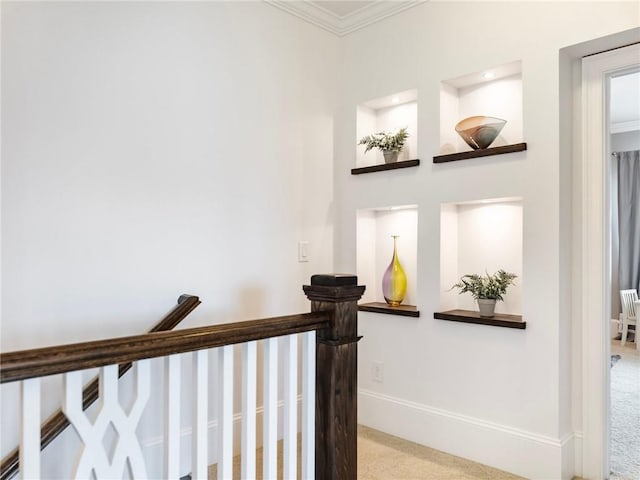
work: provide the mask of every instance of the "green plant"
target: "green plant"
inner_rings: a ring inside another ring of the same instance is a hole
[[[385,132],[381,132],[366,136],[359,140],[358,145],[366,145],[365,153],[374,148],[378,148],[383,151],[393,151],[398,152],[402,151],[406,140],[409,135],[407,131],[407,126],[398,130],[396,134]]]
[[[473,274],[468,274],[461,277],[459,282],[453,285],[452,289],[456,288],[460,289],[460,294],[468,292],[471,293],[474,299],[493,299],[502,301],[508,287],[514,284],[514,279],[518,277],[514,274],[500,269],[494,274],[487,274],[483,275]]]

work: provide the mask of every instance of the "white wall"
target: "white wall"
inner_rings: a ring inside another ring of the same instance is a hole
[[[359,415],[362,422],[408,439],[533,478],[558,478],[572,475],[564,466],[573,464],[572,450],[564,447],[572,442],[570,400],[569,355],[562,353],[568,343],[568,315],[560,315],[569,300],[560,298],[562,273],[561,242],[570,230],[569,223],[561,224],[561,164],[559,135],[560,85],[559,49],[638,25],[638,5],[630,2],[530,2],[471,2],[464,4],[464,15],[458,2],[429,2],[346,37],[343,47],[343,84],[335,122],[335,166],[336,198],[340,206],[336,220],[336,271],[353,271],[356,261],[355,210],[378,205],[416,204],[418,208],[418,303],[422,316],[414,321],[392,322],[378,314],[361,314]],[[440,204],[515,196],[523,197],[522,313],[527,323],[526,331],[435,321],[431,314],[438,308],[441,284],[440,259]],[[441,81],[521,59],[522,63],[523,101],[523,138],[530,148],[522,153],[436,165],[430,161],[440,146],[438,115]],[[348,174],[352,164],[356,104],[384,93],[418,87],[419,157],[423,163],[417,168],[353,177]],[[371,382],[371,362],[384,362],[385,383]],[[385,69],[379,68],[378,58],[385,58]]]
[[[635,150],[640,150],[640,131],[636,130],[637,131],[632,131],[614,134],[611,135],[611,150],[615,152],[621,152]]]
[[[415,320],[365,313],[361,317],[360,420],[392,433],[533,478],[559,478],[564,447],[571,439],[568,404],[568,326],[560,293],[565,288],[561,244],[570,229],[560,222],[563,197],[558,112],[565,100],[559,87],[558,49],[638,25],[639,11],[634,2],[426,3],[340,40],[262,3],[2,3],[2,350],[7,350],[139,332],[149,327],[184,291],[200,295],[204,303],[185,326],[302,311],[309,307],[299,288],[312,272],[329,270],[335,242],[335,271],[356,270],[356,210],[383,205],[418,205],[417,302],[423,315]],[[440,204],[478,199],[523,196],[523,314],[529,327],[524,331],[433,321],[431,313],[438,308],[440,281]],[[441,81],[522,59],[524,140],[530,144],[527,153],[440,165],[430,163],[439,146],[439,91]],[[353,178],[356,106],[372,98],[418,87],[418,150],[421,167]],[[3,388],[3,436],[16,424],[7,389]],[[296,240],[310,240],[311,263],[296,263]],[[385,383],[370,382],[371,361],[385,362]],[[2,453],[15,445],[2,438]],[[335,83],[341,88],[334,111]],[[331,218],[334,210],[337,218],[334,237]],[[57,400],[51,396],[45,406],[51,409]]]
[[[314,273],[332,271],[332,201],[333,109],[337,38],[262,2],[144,3],[113,2],[31,3],[2,2],[2,295],[2,351],[140,333],[152,326],[184,292],[199,295],[203,303],[182,326],[187,327],[308,311],[309,305],[300,287]],[[12,387],[3,390],[3,437],[15,424]],[[297,240],[309,240],[310,263],[297,263]],[[57,394],[46,395],[45,412],[59,405]],[[15,446],[14,440],[3,438],[2,453]]]

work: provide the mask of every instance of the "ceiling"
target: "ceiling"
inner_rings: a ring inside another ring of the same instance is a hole
[[[364,0],[358,1],[326,0],[322,1],[304,0],[264,0],[268,3],[319,27],[329,31],[339,36],[343,36],[390,16],[422,3],[427,0]]]

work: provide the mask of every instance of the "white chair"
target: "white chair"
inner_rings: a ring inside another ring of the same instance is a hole
[[[620,294],[622,310],[622,332],[621,345],[624,346],[626,341],[629,325],[636,325],[635,342],[638,347],[637,316],[637,312],[640,311],[640,302],[638,299],[637,291],[633,288],[628,290],[621,290]]]

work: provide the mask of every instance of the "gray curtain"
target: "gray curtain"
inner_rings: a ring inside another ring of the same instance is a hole
[[[619,242],[619,289],[635,289],[640,291],[640,150],[635,151],[622,152],[616,153],[618,160],[618,220]]]

